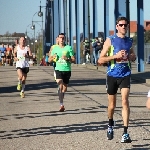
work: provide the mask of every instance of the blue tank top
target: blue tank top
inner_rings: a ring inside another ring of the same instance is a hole
[[[125,54],[124,58],[112,60],[108,63],[107,75],[109,76],[116,77],[123,77],[127,76],[131,74],[130,63],[128,58],[129,58],[130,49],[131,49],[133,41],[132,39],[128,37],[122,38],[121,38],[116,35],[111,35],[113,36],[109,36],[109,37],[111,41],[111,46],[108,52],[108,56],[112,56],[119,52],[121,50],[126,50],[126,56]]]
[[[6,48],[5,47],[1,47],[0,49],[3,54],[4,52],[5,50],[6,52]]]

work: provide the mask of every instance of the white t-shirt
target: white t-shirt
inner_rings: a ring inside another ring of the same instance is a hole
[[[29,67],[29,62],[28,64],[29,58],[24,57],[24,54],[27,54],[28,50],[28,48],[26,47],[23,49],[20,48],[18,44],[17,49],[17,58],[20,60],[16,62],[16,69],[18,67],[22,68]]]

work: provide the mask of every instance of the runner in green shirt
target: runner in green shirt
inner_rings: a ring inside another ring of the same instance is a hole
[[[73,55],[74,57],[74,53],[71,47],[72,46],[66,45],[65,47],[61,48],[60,47],[60,46],[55,47],[54,50],[53,50],[51,55],[56,55],[56,65],[55,70],[64,71],[71,71],[71,64],[70,59]]]
[[[55,70],[56,74],[56,81],[59,86],[59,92],[58,92],[60,103],[60,110],[58,111],[64,111],[65,109],[63,104],[64,94],[67,90],[67,85],[68,87],[69,80],[71,76],[71,63],[74,62],[75,62],[74,52],[71,46],[67,45],[65,45],[65,35],[62,33],[61,32],[58,36],[58,40],[59,46],[53,48],[52,53],[51,51],[50,61],[56,60],[56,66]]]

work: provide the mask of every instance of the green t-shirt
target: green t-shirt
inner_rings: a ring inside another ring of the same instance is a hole
[[[67,45],[63,48],[61,48],[58,46],[53,48],[52,53],[51,51],[51,56],[56,55],[57,55],[56,61],[56,65],[55,70],[64,71],[71,71],[71,62],[69,61],[65,61],[67,60],[62,59],[62,56],[66,56],[68,58],[72,57],[73,55],[74,57],[74,52],[71,46]]]

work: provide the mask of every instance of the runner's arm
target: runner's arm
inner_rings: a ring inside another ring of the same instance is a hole
[[[70,51],[69,49],[70,57],[69,59],[68,57],[68,61],[72,62],[70,63],[75,63],[74,51],[73,50],[71,46],[70,47]]]
[[[105,42],[104,41],[103,49],[102,50],[99,58],[98,61],[99,64],[103,64],[108,62],[116,58],[113,56],[107,56],[107,54],[109,50],[111,47],[111,42],[110,38],[107,38]]]
[[[56,57],[55,50],[53,48],[50,52],[49,57],[49,61],[48,59],[49,63],[54,62],[54,60],[57,56]]]
[[[53,53],[53,45],[50,49],[49,54],[49,58],[48,59],[49,63],[53,62],[54,58]]]
[[[136,56],[133,48],[133,45],[130,50],[129,60],[134,62],[136,60]]]
[[[74,56],[71,57],[71,62],[74,63],[75,63],[76,60]]]
[[[28,55],[30,56],[28,56],[31,60],[33,57],[32,53],[29,46],[28,49],[29,54]]]
[[[122,58],[124,54],[124,51],[126,50],[121,50],[117,53],[116,54],[111,56],[107,56],[108,53],[111,47],[111,42],[110,38],[107,38],[105,42],[104,43],[103,48],[101,52],[100,56],[98,60],[98,63],[101,64],[99,65],[104,64],[110,61],[118,58]]]
[[[14,58],[14,61],[19,61],[19,59],[17,57],[17,50],[15,49],[13,54]]]
[[[54,57],[53,56],[49,56],[49,61],[48,59],[49,63],[53,62]]]
[[[67,62],[68,61],[72,63],[75,63],[75,57],[73,56],[69,57],[71,58],[63,57],[63,60],[64,58]]]

